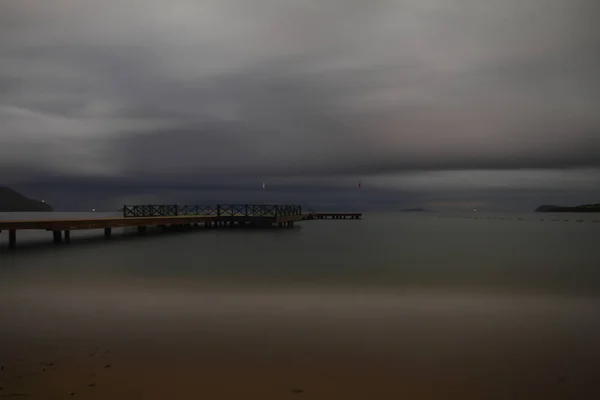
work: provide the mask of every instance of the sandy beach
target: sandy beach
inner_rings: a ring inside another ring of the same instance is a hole
[[[600,368],[600,349],[596,345],[600,327],[595,299],[556,299],[541,297],[464,296],[445,293],[417,294],[287,292],[277,293],[228,291],[221,289],[210,292],[143,290],[120,290],[53,290],[39,288],[47,302],[21,301],[27,297],[23,290],[4,290],[0,321],[3,327],[0,379],[3,397],[109,399],[227,399],[250,398],[273,399],[298,398],[321,399],[407,398],[416,399],[458,398],[463,399],[549,399],[580,398],[600,392],[597,379]]]

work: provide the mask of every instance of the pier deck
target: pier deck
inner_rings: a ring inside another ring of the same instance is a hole
[[[300,206],[286,205],[243,205],[191,206],[159,205],[123,206],[123,217],[95,218],[17,220],[0,220],[0,232],[8,230],[9,242],[9,248],[16,248],[16,232],[20,230],[43,230],[52,232],[54,243],[70,242],[70,231],[98,229],[104,229],[104,237],[110,237],[113,228],[137,228],[139,233],[143,234],[149,227],[198,226],[203,225],[207,228],[230,228],[234,227],[265,228],[275,227],[284,228],[291,228],[297,222],[309,219],[320,219],[319,214],[303,214]],[[316,215],[318,218],[308,218]],[[358,215],[353,212],[352,216]]]

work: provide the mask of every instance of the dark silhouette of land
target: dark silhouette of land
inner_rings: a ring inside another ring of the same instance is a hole
[[[46,212],[53,211],[52,207],[48,204],[44,202],[31,199],[7,187],[0,187],[0,212]]]
[[[421,208],[407,208],[409,209],[405,209],[399,210],[402,212],[429,212],[432,210],[429,210]]]
[[[568,207],[552,205],[543,205],[538,207],[535,211],[538,212],[600,212],[600,203],[596,203],[598,204],[593,204],[583,205],[572,207]]]

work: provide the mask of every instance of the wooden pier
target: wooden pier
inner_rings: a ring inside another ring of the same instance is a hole
[[[292,228],[296,222],[313,219],[327,219],[319,216],[344,215],[351,215],[353,219],[359,219],[361,214],[321,214],[315,213],[303,214],[301,206],[291,205],[258,205],[244,204],[237,205],[195,206],[161,205],[145,205],[123,206],[123,217],[101,218],[54,219],[20,220],[0,220],[0,232],[8,230],[8,244],[11,249],[16,248],[17,231],[24,230],[43,230],[51,232],[54,243],[70,243],[70,231],[80,230],[103,229],[105,237],[110,237],[114,228],[136,228],[140,234],[144,234],[148,227],[156,227],[164,229],[171,227],[240,228]]]
[[[362,213],[353,212],[349,213],[318,213],[314,213],[306,214],[305,213],[304,220],[312,220],[333,219],[362,219]]]

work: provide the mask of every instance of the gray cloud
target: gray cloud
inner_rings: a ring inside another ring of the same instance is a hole
[[[199,1],[84,0],[72,2],[53,0],[4,0],[0,4],[0,179],[8,183],[41,181],[56,176],[100,182],[121,180],[184,185],[188,182],[207,183],[226,178],[236,187],[264,179],[348,179],[370,176],[395,188],[407,181],[375,177],[380,175],[424,171],[514,170],[506,182],[518,186],[519,169],[580,169],[580,177],[590,176],[589,168],[600,167],[599,59],[600,33],[594,20],[600,8],[595,0],[465,1],[420,0],[327,1],[223,0]],[[435,180],[416,172],[411,178],[436,186]],[[564,179],[552,173],[549,180],[559,188]],[[448,179],[460,186],[462,174],[457,172]]]

